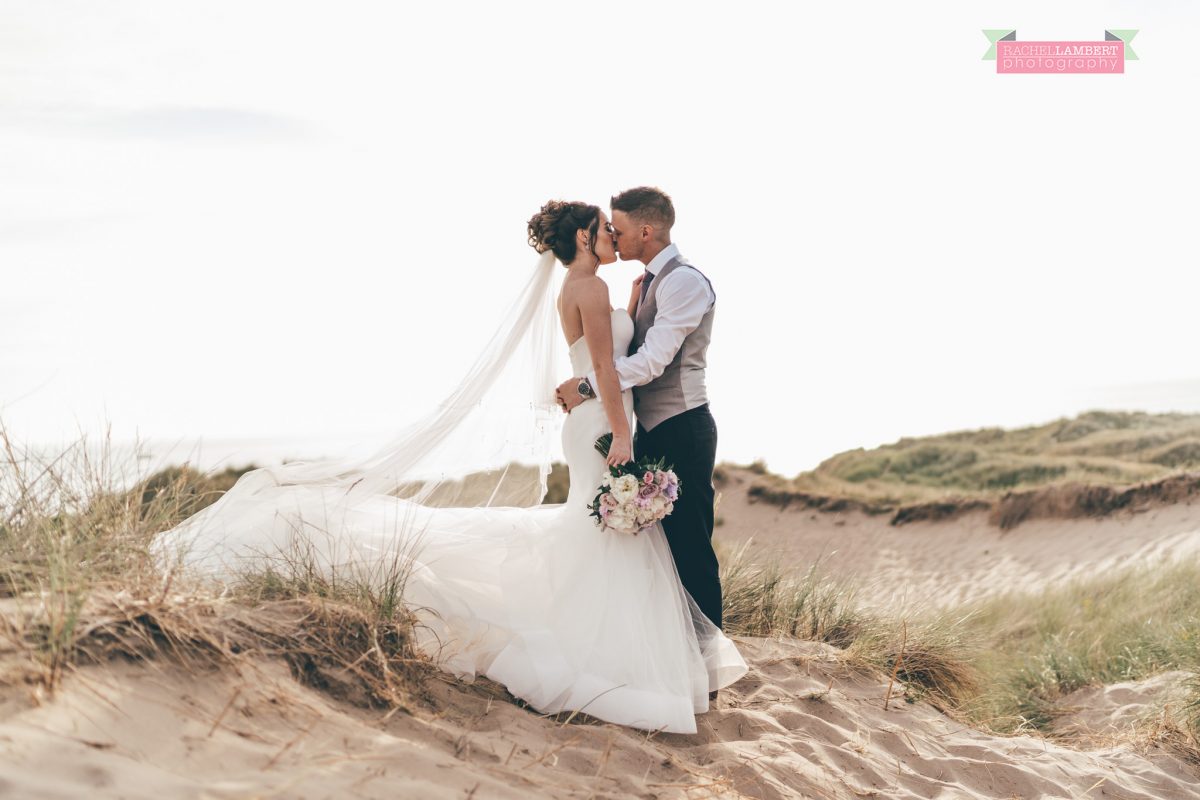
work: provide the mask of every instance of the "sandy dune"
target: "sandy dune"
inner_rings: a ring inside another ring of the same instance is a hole
[[[240,671],[193,674],[167,663],[113,664],[79,669],[55,697],[37,704],[29,693],[9,687],[0,706],[0,796],[19,798],[241,798],[266,796],[296,798],[565,798],[569,797],[886,798],[1196,798],[1199,775],[1167,754],[1141,755],[1121,747],[1080,753],[1029,737],[1001,738],[966,729],[926,704],[893,697],[885,712],[886,681],[845,672],[831,649],[819,644],[740,640],[753,671],[702,718],[698,736],[649,735],[608,725],[548,720],[511,704],[498,687],[433,681],[430,695],[408,714],[363,710],[297,683],[280,663],[247,662]]]
[[[999,738],[962,727],[925,704],[896,698],[883,710],[887,682],[847,673],[823,645],[751,639],[741,641],[753,671],[702,718],[700,735],[649,735],[604,724],[555,722],[512,705],[494,685],[459,686],[436,681],[430,698],[411,715],[359,709],[301,685],[279,663],[248,662],[240,675],[219,672],[197,675],[168,664],[118,664],[80,669],[55,698],[39,706],[12,689],[6,693],[0,730],[0,794],[17,798],[76,798],[84,795],[111,798],[247,798],[267,795],[288,798],[690,798],[935,798],[1196,798],[1199,775],[1167,754],[1140,754],[1118,747],[1082,753],[1025,736]]]
[[[1116,568],[1200,554],[1200,504],[1159,506],[1135,513],[1123,512],[1101,519],[1032,520],[1006,531],[988,523],[986,512],[972,512],[953,520],[890,526],[887,515],[872,516],[857,512],[829,513],[797,508],[785,509],[747,497],[746,489],[755,476],[744,470],[730,470],[730,480],[722,489],[716,538],[728,551],[750,540],[751,549],[803,570],[819,558],[825,571],[851,579],[861,586],[860,600],[888,607],[899,601],[951,605],[986,595],[1012,591],[1033,590],[1074,577],[1094,576]]]
[[[700,720],[696,736],[655,735],[579,719],[567,723],[542,717],[513,703],[502,688],[483,680],[471,686],[440,677],[428,679],[409,709],[392,713],[360,707],[298,682],[282,662],[246,657],[238,669],[195,673],[169,660],[117,661],[75,669],[52,698],[24,684],[0,686],[0,797],[27,798],[690,798],[1200,798],[1200,768],[1164,750],[1131,745],[1131,726],[1183,677],[1173,672],[1136,684],[1087,688],[1063,699],[1054,733],[1073,736],[1086,750],[1031,736],[1002,737],[970,729],[923,701],[907,702],[899,686],[885,711],[886,679],[849,672],[832,647],[807,642],[738,639],[752,670]],[[723,493],[718,537],[727,549],[752,539],[752,547],[799,568],[823,557],[825,569],[863,583],[865,600],[883,604],[902,598],[953,602],[1011,588],[1032,588],[1118,566],[1183,556],[1200,551],[1200,506],[1178,505],[1098,520],[1034,521],[1002,533],[979,514],[948,522],[890,526],[886,517],[789,511],[749,500],[743,491],[750,474],[738,472]]]

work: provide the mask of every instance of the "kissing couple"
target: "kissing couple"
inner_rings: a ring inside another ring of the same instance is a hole
[[[165,567],[227,582],[246,572],[289,563],[289,554],[303,552],[309,570],[330,579],[372,584],[402,576],[404,605],[414,616],[421,646],[440,667],[466,679],[483,673],[540,713],[581,712],[606,721],[648,730],[691,733],[717,691],[739,679],[748,670],[735,645],[721,631],[721,587],[713,544],[716,427],[706,399],[705,371],[715,306],[713,286],[670,239],[675,213],[671,197],[657,188],[638,186],[611,198],[611,219],[598,205],[550,200],[527,223],[529,242],[541,257],[508,316],[456,389],[433,412],[363,458],[293,462],[247,472],[220,500],[157,537],[155,549]],[[632,536],[601,527],[587,510],[610,469],[634,460],[665,461],[679,477],[680,493],[670,514]],[[613,309],[598,268],[619,258],[645,264],[624,308]],[[566,503],[543,505],[557,422],[570,479]],[[553,364],[564,339],[574,376],[554,388]],[[607,457],[595,444],[611,433]]]

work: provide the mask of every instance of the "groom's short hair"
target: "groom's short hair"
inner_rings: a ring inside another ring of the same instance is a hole
[[[664,231],[669,231],[675,222],[675,211],[670,197],[659,188],[643,186],[626,190],[612,197],[610,202],[612,211],[622,211],[634,220],[651,225]]]

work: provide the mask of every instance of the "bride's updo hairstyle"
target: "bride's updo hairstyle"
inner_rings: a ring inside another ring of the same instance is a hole
[[[551,249],[558,261],[565,265],[575,260],[577,253],[576,232],[582,229],[587,231],[590,252],[594,255],[599,230],[600,210],[598,206],[583,203],[550,200],[528,222],[528,242],[539,254]]]

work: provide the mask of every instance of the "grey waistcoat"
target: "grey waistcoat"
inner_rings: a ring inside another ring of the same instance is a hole
[[[706,353],[710,340],[716,302],[702,317],[700,325],[685,338],[678,352],[659,377],[645,385],[633,388],[634,406],[638,421],[644,429],[650,430],[669,418],[708,402],[705,381]],[[643,344],[657,313],[657,290],[667,276],[677,268],[690,265],[679,256],[667,262],[655,277],[645,297],[636,310],[634,333],[628,354],[635,354]],[[711,282],[701,274],[712,290]]]

